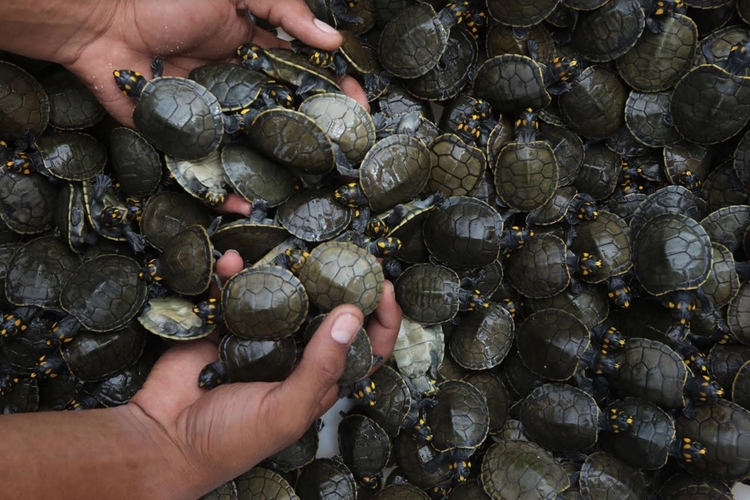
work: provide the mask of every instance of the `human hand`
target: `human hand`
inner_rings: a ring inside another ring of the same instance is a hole
[[[150,78],[152,61],[156,54],[164,59],[164,75],[185,76],[195,67],[209,63],[234,60],[236,47],[243,43],[255,43],[265,48],[288,46],[286,42],[258,27],[247,19],[246,12],[282,28],[290,35],[309,45],[326,50],[335,50],[342,42],[341,36],[335,29],[316,19],[303,0],[167,0],[156,2],[149,0],[127,0],[112,2],[107,0],[99,10],[87,36],[81,35],[76,44],[73,40],[60,57],[60,61],[90,87],[113,118],[133,128],[132,113],[134,102],[120,92],[112,77],[112,71],[118,69],[130,69],[138,71]],[[341,83],[342,89],[368,108],[367,99],[358,83],[352,77],[345,77]]]
[[[344,305],[336,308],[328,315],[305,349],[302,359],[286,380],[272,383],[235,383],[221,386],[208,392],[197,387],[198,374],[205,365],[217,359],[217,346],[209,341],[195,341],[174,346],[160,358],[143,387],[132,399],[130,404],[136,417],[166,437],[166,442],[174,444],[173,463],[166,464],[169,470],[179,469],[179,481],[190,482],[197,496],[249,469],[263,459],[295,442],[310,425],[337,401],[339,390],[337,382],[342,373],[351,339],[342,342],[340,336],[353,337],[363,322],[362,312],[354,306]],[[401,314],[390,283],[386,282],[382,301],[371,317],[367,326],[375,354],[386,358],[390,355],[399,329]],[[217,263],[216,272],[224,280],[242,268],[242,259],[235,252],[228,252]]]

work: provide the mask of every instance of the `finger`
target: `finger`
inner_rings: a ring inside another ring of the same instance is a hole
[[[357,80],[350,76],[344,76],[339,83],[341,88],[344,93],[358,102],[369,112],[370,108],[369,102],[366,94],[362,87]]]
[[[220,205],[215,208],[216,211],[223,214],[239,214],[246,217],[250,216],[252,209],[252,204],[234,193],[230,193],[225,201]]]
[[[294,435],[300,434],[335,403],[339,388],[338,381],[343,373],[349,348],[360,328],[363,320],[362,312],[356,307],[351,305],[341,305],[329,313],[306,347],[301,361],[286,380],[269,393],[262,411],[266,413],[268,422],[271,422],[274,428],[270,433],[285,436],[290,433]]]
[[[244,261],[240,255],[236,250],[229,249],[215,262],[214,270],[222,283],[243,269],[244,265]],[[218,298],[220,295],[220,290],[212,282],[210,295]]]
[[[383,296],[378,307],[370,317],[367,327],[367,331],[370,337],[374,355],[383,357],[383,361],[388,359],[394,347],[401,323],[402,317],[402,311],[396,300],[393,286],[389,281],[385,281]]]
[[[342,37],[333,27],[315,18],[312,12],[302,0],[244,0],[238,2],[238,7],[247,10],[256,16],[268,20],[272,25],[282,27],[289,35],[311,46],[326,50],[335,50],[342,44]]]
[[[195,340],[178,344],[171,348],[162,355],[154,366],[142,388],[130,401],[137,404],[150,416],[160,422],[173,422],[178,414],[186,407],[192,404],[206,393],[198,385],[198,377],[204,366],[218,360],[218,350],[216,345],[204,340]]]

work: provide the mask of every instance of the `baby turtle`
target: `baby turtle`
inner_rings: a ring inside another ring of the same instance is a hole
[[[194,304],[188,300],[180,297],[162,297],[150,299],[137,319],[144,328],[155,335],[172,340],[189,340],[206,337],[215,330],[215,324],[202,320],[194,311]]]
[[[232,132],[239,127],[231,123],[231,119],[223,114],[219,101],[205,87],[194,81],[183,78],[163,76],[163,61],[159,58],[155,58],[152,64],[153,80],[147,81],[139,72],[123,69],[114,71],[115,81],[125,95],[135,98],[138,102],[133,113],[133,119],[139,132],[159,149],[171,156],[186,160],[192,160],[204,157],[218,148],[224,136],[226,123],[226,131]]]
[[[145,249],[144,237],[134,231],[131,226],[132,221],[134,217],[128,206],[117,198],[114,192],[111,178],[103,174],[98,174],[91,180],[83,183],[83,193],[88,209],[88,218],[89,222],[96,232],[106,238],[118,241],[127,241],[135,253],[140,253]]]
[[[169,155],[164,156],[167,168],[179,185],[183,187],[187,193],[203,201],[213,208],[226,200],[228,180],[223,167],[221,156],[218,149],[198,159],[183,159]]]
[[[375,489],[379,487],[383,468],[387,465],[391,454],[391,444],[389,435],[373,420],[366,416],[353,414],[344,417],[339,424],[338,433],[339,448],[344,462],[354,475],[355,479],[368,488]]]

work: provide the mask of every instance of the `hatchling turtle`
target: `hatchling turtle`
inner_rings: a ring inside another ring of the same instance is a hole
[[[102,172],[107,161],[107,152],[105,146],[88,134],[70,131],[57,131],[59,132],[43,134],[32,139],[27,135],[27,139],[30,143],[26,149],[32,167],[44,175],[50,176],[67,181],[84,181]]]
[[[317,458],[301,469],[296,485],[296,491],[304,498],[314,500],[346,500],[356,496],[358,489],[357,483],[350,469],[340,461],[329,458]]]
[[[118,241],[127,241],[135,253],[142,252],[145,247],[144,238],[133,230],[131,226],[133,215],[127,205],[114,195],[112,179],[105,174],[98,174],[93,179],[83,183],[83,192],[87,207],[87,213],[89,222],[96,232],[106,238]]]
[[[114,71],[115,82],[125,94],[138,100],[133,113],[133,119],[138,131],[158,148],[168,155],[185,160],[198,159],[206,156],[218,148],[224,136],[225,131],[233,131],[238,128],[238,124],[233,124],[231,118],[223,114],[218,99],[203,86],[196,82],[183,78],[163,76],[163,64],[160,58],[155,58],[152,64],[153,80],[147,81],[139,72],[123,69]]]
[[[605,452],[595,452],[588,456],[581,469],[579,480],[579,487],[583,498],[613,497],[630,500],[636,500],[645,497],[645,479],[640,471],[626,464],[612,455]]]
[[[407,379],[419,395],[430,395],[435,393],[437,389],[437,369],[444,359],[444,338],[442,326],[438,325],[428,325],[412,321],[407,318],[403,318],[399,330],[392,354],[392,358],[400,374]]]
[[[207,228],[212,220],[208,207],[200,202],[195,198],[187,194],[167,191],[163,191],[154,194],[148,198],[144,208],[140,226],[142,235],[149,244],[161,251],[171,238],[191,225],[198,224]]]
[[[25,70],[16,65],[6,61],[0,61],[0,108],[3,112],[3,116],[0,120],[0,136],[6,139],[19,139],[28,131],[36,135],[43,133],[49,123],[50,109],[49,97],[38,80]]]
[[[228,179],[223,167],[220,151],[216,150],[201,158],[192,160],[181,159],[168,155],[164,156],[167,168],[179,185],[189,194],[205,202],[210,206],[214,207],[224,202],[227,196]]]
[[[11,231],[22,234],[37,234],[42,233],[52,228],[54,223],[54,207],[57,191],[56,187],[43,176],[35,172],[28,174],[20,174],[11,172],[5,169],[0,169],[0,218]]]
[[[59,130],[82,130],[97,124],[105,117],[106,113],[105,109],[87,86],[71,72],[61,66],[57,66],[43,75],[40,80],[50,100],[50,110],[49,121],[52,126]]]
[[[368,417],[361,415],[352,414],[343,418],[339,424],[338,441],[340,450],[344,463],[352,472],[355,478],[364,486],[368,488],[377,488],[380,483],[380,477],[384,468],[388,462],[391,454],[391,444],[389,435],[373,420]]]
[[[636,43],[643,32],[645,27],[645,14],[639,0],[616,0],[606,3],[597,9],[581,13],[572,37],[571,44],[574,50],[590,61],[597,62],[605,62],[614,60],[628,52]]]
[[[215,330],[215,323],[206,322],[194,312],[194,304],[186,299],[174,296],[152,298],[147,302],[137,319],[144,328],[155,335],[172,340],[189,340],[206,337]]]
[[[147,196],[153,194],[159,185],[162,175],[162,163],[161,158],[154,147],[142,136],[135,131],[125,127],[117,127],[109,133],[109,145],[111,152],[111,165],[119,184],[119,189],[130,196]]]
[[[223,147],[221,153],[221,162],[228,181],[239,196],[251,202],[261,199],[265,201],[269,207],[275,207],[287,200],[294,192],[296,185],[295,180],[288,171],[256,150],[238,140]]]
[[[238,499],[264,498],[278,500],[299,500],[299,498],[290,484],[282,475],[267,468],[256,466],[234,479],[237,486]]]

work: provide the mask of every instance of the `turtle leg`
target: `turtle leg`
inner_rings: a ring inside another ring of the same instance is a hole
[[[104,174],[97,174],[94,179],[94,190],[93,197],[95,201],[101,203],[107,190],[112,187],[113,183],[110,177]]]
[[[363,22],[363,19],[359,16],[350,13],[349,8],[345,0],[331,0],[331,11],[336,21],[342,21],[349,24],[359,24]]]
[[[227,371],[225,365],[220,361],[216,361],[205,366],[201,371],[199,375],[199,387],[205,389],[212,389],[228,381]]]
[[[346,75],[349,65],[345,58],[341,53],[337,51],[333,56],[333,63],[335,72],[337,76],[342,77]]]
[[[121,226],[123,234],[129,244],[135,253],[140,253],[144,251],[145,247],[145,240],[143,236],[137,233],[131,228],[129,224],[126,223]]]
[[[158,56],[155,56],[151,64],[152,74],[153,78],[157,78],[162,77],[164,68],[164,66],[162,58]]]

